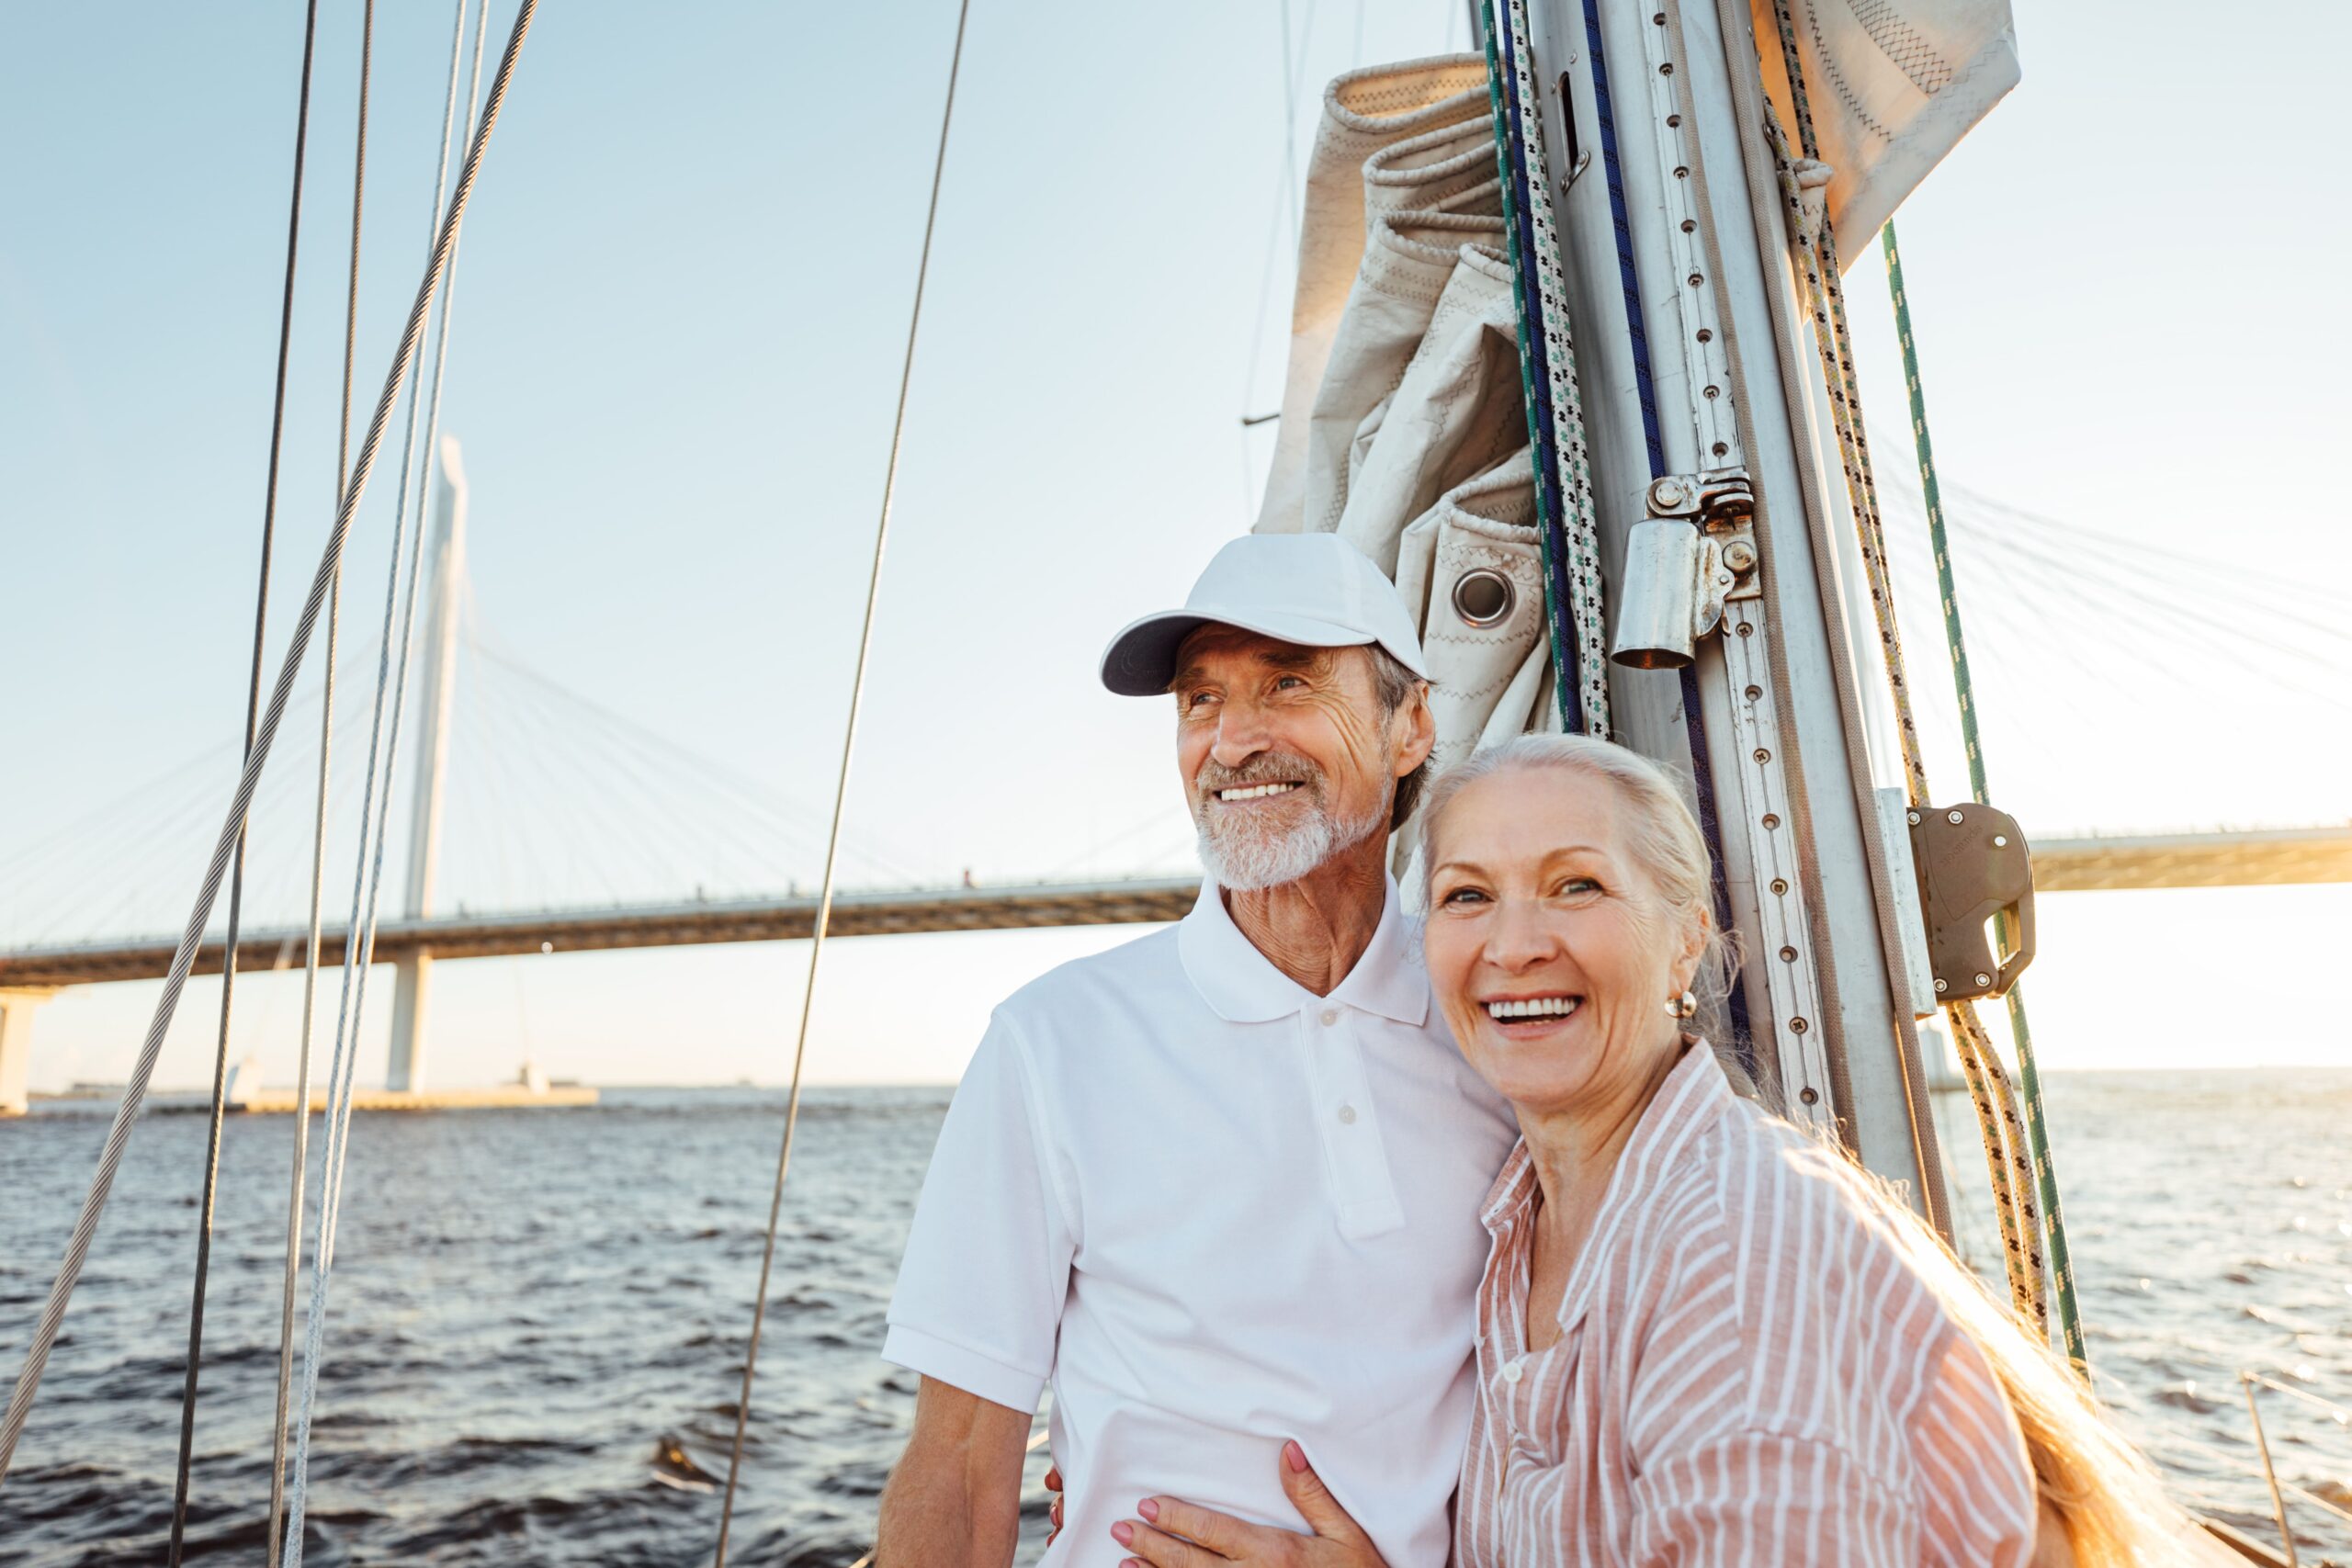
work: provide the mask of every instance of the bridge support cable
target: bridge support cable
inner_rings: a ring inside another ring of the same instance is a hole
[[[797,1032],[786,1111],[740,1393],[713,1568],[725,1568],[729,1533],[735,1502],[782,1203],[799,1111],[808,1033],[833,896],[842,825],[901,452],[907,408],[970,1],[960,0],[905,345],[860,634],[854,670],[822,874]]]
[[[279,1563],[299,1568],[304,1550],[310,1438],[323,1348],[323,1335],[356,1076],[356,1051],[380,894],[390,808],[390,792],[398,755],[424,554],[425,493],[432,471],[454,298],[456,232],[449,228],[438,241],[444,285],[430,388],[422,380],[423,339],[411,345],[413,387],[394,525],[384,635],[388,659],[379,660],[362,811],[362,833],[330,1072],[318,1224],[313,1242],[311,1294],[306,1316],[300,1402],[295,1415],[287,1517]],[[479,130],[458,147],[467,177],[474,172],[537,3],[523,0]],[[458,0],[433,212],[439,212],[457,126],[457,90],[469,0]],[[480,0],[465,96],[469,118],[480,91],[488,0]],[[405,596],[400,596],[402,544],[413,462],[423,468],[416,492],[417,526],[409,547]],[[421,454],[416,446],[420,406],[424,410],[425,444]],[[381,728],[381,788],[379,799],[378,728]],[[392,617],[396,601],[401,605],[395,653]],[[377,798],[370,845],[368,802]],[[389,719],[383,714],[388,682],[391,698]]]
[[[468,152],[344,494],[212,852],[67,1247],[0,1423],[0,1480],[4,1482],[108,1196],[133,1124],[143,1104],[156,1062],[226,874],[238,835],[284,718],[288,704],[408,374],[408,368],[447,266],[537,0],[520,0],[516,20]]]
[[[215,1060],[199,1206],[167,1562],[174,1568],[182,1562],[189,1495],[207,1292],[226,1098],[237,941],[243,911],[250,813],[238,821],[231,875]],[[249,761],[253,753],[265,667],[269,581],[283,444],[291,331],[298,263],[303,181],[316,38],[318,0],[310,0],[306,7],[271,423],[251,660],[241,761]]]
[[[279,1561],[284,1524],[288,1418],[291,1388],[293,1332],[305,1205],[315,1006],[322,944],[322,912],[331,789],[335,666],[339,646],[340,565],[331,574],[325,611],[320,739],[297,1081],[272,1442],[271,1488],[266,1563]],[[339,500],[348,469],[364,199],[375,0],[363,0],[345,334],[334,486]],[[233,944],[224,957],[224,971],[233,956]]]

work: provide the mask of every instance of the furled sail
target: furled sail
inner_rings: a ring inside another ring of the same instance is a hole
[[[1353,72],[1330,83],[1308,171],[1282,427],[1257,532],[1338,531],[1379,563],[1403,588],[1430,660],[1441,767],[1467,755],[1481,739],[1522,732],[1547,712],[1544,588],[1509,255],[1485,58],[1465,53]]]

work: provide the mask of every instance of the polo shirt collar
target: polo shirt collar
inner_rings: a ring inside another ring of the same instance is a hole
[[[1427,1021],[1430,1007],[1429,988],[1415,930],[1404,914],[1394,877],[1385,879],[1384,910],[1369,945],[1340,985],[1326,998],[1318,998],[1275,967],[1235,925],[1215,881],[1204,880],[1200,896],[1178,929],[1178,951],[1186,976],[1209,1009],[1227,1022],[1264,1022],[1288,1017],[1313,1007],[1338,1003],[1418,1028]]]

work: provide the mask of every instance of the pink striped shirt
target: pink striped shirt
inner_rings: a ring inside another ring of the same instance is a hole
[[[1531,1355],[1525,1330],[1538,1186],[1523,1144],[1504,1165],[1483,1216],[1493,1240],[1479,1295],[1479,1398],[1457,1499],[1454,1561],[1459,1568],[1566,1568],[1567,1563],[1837,1565],[1843,1568],[2026,1564],[2031,1555],[2038,1500],[2020,1430],[1982,1355],[1900,1257],[1860,1174],[1841,1156],[1736,1095],[1711,1049],[1697,1045],[1675,1067],[1630,1138],[1563,1295],[1558,1341]]]

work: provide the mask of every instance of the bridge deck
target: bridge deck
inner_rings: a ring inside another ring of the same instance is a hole
[[[537,911],[379,922],[373,956],[389,963],[423,948],[438,959],[801,939],[813,931],[817,900],[812,896]],[[2352,827],[2228,833],[2050,840],[2032,847],[2036,886],[2042,892],[2352,882]],[[1182,877],[1021,886],[849,893],[835,897],[831,931],[838,937],[1166,921],[1181,919],[1197,895],[1197,879]],[[0,987],[39,987],[158,977],[166,973],[175,945],[170,937],[147,938],[0,953]],[[258,930],[240,937],[238,964],[241,973],[296,968],[303,962],[304,931]],[[214,939],[198,950],[194,973],[218,973],[224,944]],[[322,933],[322,963],[341,964],[345,939],[340,929]]]

